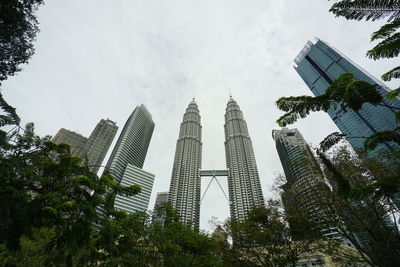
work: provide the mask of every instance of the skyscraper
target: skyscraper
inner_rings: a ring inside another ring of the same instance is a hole
[[[158,192],[156,196],[155,206],[154,204],[155,208],[156,207],[168,201],[168,196],[169,192]]]
[[[286,212],[288,213],[299,210],[302,213],[307,214],[312,218],[316,228],[326,237],[339,238],[337,230],[328,226],[324,223],[327,212],[322,204],[319,192],[324,184],[322,174],[314,157],[309,147],[300,132],[296,129],[283,128],[282,130],[272,130],[272,136],[275,141],[276,146],[286,178],[286,183],[283,187],[282,201]],[[294,238],[305,238],[304,227],[298,227],[299,222],[301,226],[302,221],[296,218],[292,219],[293,216],[288,216],[289,224]]]
[[[153,211],[154,211],[152,221],[154,222],[163,223],[163,221],[165,217],[165,213],[158,211],[157,212],[157,207],[158,207],[164,203],[166,203],[168,200],[168,196],[169,192],[158,192],[156,196],[156,199]]]
[[[341,74],[347,72],[352,72],[357,80],[363,80],[376,85],[379,92],[384,95],[390,90],[387,86],[361,68],[344,55],[327,43],[321,40],[317,40],[315,44],[309,41],[301,51],[294,61],[296,64],[295,69],[316,97],[323,94],[333,81]],[[345,112],[340,108],[335,109],[331,108],[327,112],[342,133],[346,134],[348,142],[355,148],[362,148],[365,139],[360,137],[367,137],[377,132],[388,130],[392,130],[400,124],[395,121],[395,114],[396,110],[383,106],[376,106],[369,104],[364,104],[362,108],[358,111],[354,111],[350,109]],[[387,149],[392,150],[400,147],[394,143],[385,143],[380,145],[370,155],[376,155],[377,151],[381,149]],[[385,99],[383,104],[388,104],[400,108],[400,100],[393,101]]]
[[[202,129],[201,124],[201,120],[197,103],[193,99],[186,110],[180,128],[179,136],[177,142],[173,167],[168,200],[176,211],[181,217],[182,222],[197,229],[199,227],[200,209],[200,188],[201,184],[199,170],[201,167],[201,160],[202,150],[201,133]]]
[[[90,136],[85,143],[81,155],[83,158],[87,158],[87,163],[92,172],[97,173],[101,164],[102,163],[113,140],[118,129],[118,126],[116,126],[116,123],[108,119],[106,120],[102,119],[96,126]]]
[[[227,105],[225,116],[225,143],[226,163],[229,170],[228,183],[231,218],[238,220],[244,220],[247,216],[248,211],[254,206],[260,206],[264,205],[264,200],[255,158],[251,140],[248,133],[247,124],[239,107],[235,100],[231,96]]]
[[[92,172],[97,173],[98,170],[111,144],[118,129],[115,122],[108,119],[106,120],[102,119],[96,126],[89,138],[87,138],[79,134],[72,131],[67,130],[63,128],[59,130],[52,140],[54,143],[58,144],[63,143],[71,145],[70,151],[72,156],[78,156],[86,160],[81,164],[87,164]]]
[[[149,112],[143,104],[136,107],[125,124],[106,166],[106,168],[117,182],[125,186],[137,184],[141,186],[142,192],[137,195],[128,198],[123,196],[117,195],[115,199],[115,208],[129,212],[133,212],[137,210],[147,210],[154,179],[154,175],[140,169],[142,169],[149,145],[155,125]]]
[[[63,128],[62,127],[52,139],[52,141],[56,144],[66,144],[70,145],[70,150],[71,156],[79,156],[82,154],[84,145],[87,141],[87,138],[75,132]]]

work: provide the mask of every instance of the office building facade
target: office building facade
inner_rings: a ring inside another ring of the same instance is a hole
[[[80,156],[83,152],[84,146],[87,141],[87,138],[75,132],[62,128],[57,133],[52,139],[52,141],[56,144],[66,144],[70,145],[70,150],[71,156]]]
[[[323,94],[333,81],[342,73],[350,72],[354,74],[356,79],[365,81],[371,84],[376,84],[378,90],[382,96],[386,95],[390,90],[387,86],[361,68],[344,55],[327,43],[318,39],[315,43],[309,41],[301,51],[294,61],[296,65],[294,68],[310,89],[315,96]],[[388,130],[392,130],[400,125],[395,120],[395,109],[383,106],[377,106],[370,104],[364,104],[362,108],[358,111],[354,111],[350,109],[345,112],[339,107],[335,109],[333,107],[328,110],[329,115],[343,134],[346,134],[347,141],[355,148],[363,148],[364,137],[367,137],[377,132]],[[392,142],[388,143],[380,144],[377,149],[368,155],[375,156],[380,149],[392,150],[400,147]],[[387,104],[395,107],[400,108],[400,100],[390,100],[384,99],[383,104]]]
[[[283,185],[282,201],[287,214],[292,213],[288,218],[290,228],[294,237],[299,239],[306,238],[303,227],[296,224],[303,223],[293,216],[293,212],[308,215],[312,220],[313,227],[325,237],[336,238],[341,238],[336,229],[327,225],[328,219],[328,210],[324,207],[323,198],[320,193],[326,185],[323,180],[322,173],[307,143],[299,131],[295,129],[282,128],[281,130],[273,130],[272,134],[281,163],[286,177],[286,184]]]
[[[153,214],[152,219],[153,223],[157,222],[162,224],[165,218],[165,213],[161,211],[160,211],[156,209],[165,203],[167,203],[168,199],[169,192],[158,192],[156,196],[156,199],[153,211]]]
[[[116,123],[108,119],[106,120],[102,119],[97,125],[83,146],[83,150],[80,157],[87,159],[87,164],[92,172],[97,173],[102,163],[113,140],[117,132],[118,128]]]
[[[54,143],[59,144],[64,143],[70,145],[70,151],[72,156],[78,156],[83,159],[82,164],[87,165],[92,172],[97,173],[102,163],[113,140],[118,129],[115,122],[108,119],[106,120],[102,119],[96,126],[89,138],[87,138],[77,133],[63,128],[59,130],[52,140]]]
[[[125,170],[121,180],[120,185],[125,186],[140,185],[141,189],[140,193],[136,195],[128,197],[127,196],[117,195],[115,198],[114,206],[119,210],[126,211],[124,212],[132,213],[136,211],[147,211],[153,186],[155,175],[143,170],[129,163],[125,166]]]
[[[155,208],[160,205],[167,202],[168,200],[168,196],[169,192],[158,192],[156,196],[156,199],[154,207]]]
[[[119,183],[126,186],[137,184],[142,187],[142,192],[134,196],[128,198],[121,196],[117,196],[115,200],[115,208],[129,212],[133,212],[139,210],[146,210],[148,207],[149,200],[154,179],[154,175],[142,170],[143,166],[150,142],[155,125],[149,112],[143,104],[136,107],[128,119],[124,126],[116,144],[107,163],[106,168],[114,179]]]
[[[202,130],[200,113],[196,101],[193,99],[187,108],[182,121],[176,147],[168,199],[174,209],[180,216],[183,223],[197,229],[199,228],[200,210],[200,190],[201,182],[199,172],[201,165],[202,146],[201,137]]]
[[[242,111],[235,100],[231,96],[226,107],[224,130],[225,132],[225,144],[226,164],[229,171],[228,178],[228,185],[231,219],[242,220],[246,219],[249,211],[253,206],[260,206],[264,205],[264,200],[258,172],[252,144],[249,134],[246,121],[244,119]]]

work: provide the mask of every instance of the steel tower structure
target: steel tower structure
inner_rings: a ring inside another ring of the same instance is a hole
[[[201,139],[201,134],[202,130],[201,123],[201,118],[199,112],[198,106],[194,98],[193,99],[187,108],[180,127],[179,137],[177,142],[169,193],[168,200],[180,216],[182,222],[196,229],[199,229],[201,183],[199,171],[201,167],[202,144]]]
[[[264,200],[255,158],[252,143],[248,131],[247,124],[243,117],[243,114],[235,100],[231,96],[226,107],[224,130],[225,128],[225,141],[226,163],[229,170],[228,179],[228,184],[231,219],[244,220],[247,216],[248,211],[254,206],[260,206],[264,205]]]

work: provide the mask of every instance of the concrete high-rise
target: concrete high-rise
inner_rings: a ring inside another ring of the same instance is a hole
[[[57,134],[53,137],[52,141],[57,144],[63,143],[71,145],[70,151],[72,156],[79,156],[84,160],[82,164],[86,164],[92,172],[97,173],[101,164],[102,163],[113,140],[118,129],[115,122],[108,119],[107,120],[101,119],[92,132],[89,138],[87,138],[79,134],[69,130],[63,128],[59,130]]]
[[[350,72],[354,74],[356,79],[365,81],[369,83],[377,85],[378,90],[382,96],[386,95],[390,90],[387,86],[361,68],[344,55],[327,43],[321,40],[317,40],[315,44],[309,41],[301,51],[294,61],[296,64],[295,69],[310,89],[315,96],[322,95],[326,90],[339,75],[346,72]],[[362,108],[358,111],[354,111],[349,109],[345,112],[339,106],[337,109],[331,108],[327,112],[342,133],[346,134],[347,139],[354,148],[363,148],[363,143],[365,139],[360,137],[367,137],[377,132],[391,130],[400,125],[395,119],[395,109],[385,106],[368,104],[364,104]],[[393,150],[400,146],[392,142],[388,142],[379,145],[376,150],[368,154],[374,157],[380,149]],[[381,103],[400,108],[400,100],[389,100],[385,98]]]
[[[264,205],[264,200],[252,144],[249,134],[246,122],[243,117],[243,114],[235,100],[231,96],[226,107],[224,130],[225,128],[225,143],[226,163],[229,170],[228,179],[228,185],[230,206],[231,219],[242,220],[246,218],[249,211],[253,206],[260,206]]]
[[[201,119],[197,103],[193,99],[187,108],[182,121],[176,147],[175,155],[169,192],[168,199],[172,206],[180,216],[182,222],[196,229],[199,228],[200,208],[200,188],[201,184],[199,172],[201,165],[202,146],[201,137],[202,128],[201,125]]]
[[[158,206],[168,201],[168,198],[169,192],[158,192],[156,196],[156,199],[154,207],[156,208]]]
[[[92,133],[83,146],[83,150],[80,157],[87,158],[87,164],[92,172],[97,173],[117,132],[118,128],[115,122],[108,119],[106,120],[102,119],[96,126]]]
[[[142,170],[146,155],[155,125],[149,112],[143,104],[136,107],[125,124],[106,166],[113,178],[122,185],[127,186],[137,184],[141,186],[142,192],[137,195],[128,198],[123,196],[117,195],[115,199],[115,208],[129,212],[147,209],[154,180],[154,175]]]
[[[87,141],[87,138],[75,132],[62,128],[57,133],[52,139],[52,141],[56,144],[66,144],[70,145],[70,150],[71,156],[79,156],[82,154],[84,146]]]
[[[339,238],[340,236],[336,229],[328,226],[326,223],[330,219],[326,217],[328,213],[324,205],[320,194],[321,190],[325,185],[322,174],[316,161],[307,143],[299,131],[295,129],[282,128],[281,130],[272,130],[272,136],[275,141],[277,150],[286,178],[286,184],[282,186],[283,191],[282,200],[285,210],[290,216],[288,216],[289,225],[291,229],[293,236],[298,239],[306,237],[306,233],[301,220],[293,216],[293,212],[298,211],[303,214],[307,214],[311,218],[315,228],[325,237]]]

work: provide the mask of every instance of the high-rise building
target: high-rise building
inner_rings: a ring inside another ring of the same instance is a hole
[[[87,141],[87,138],[75,132],[62,128],[57,133],[52,139],[52,141],[56,144],[61,144],[61,143],[70,145],[70,150],[71,156],[79,156],[82,154],[84,146]]]
[[[319,231],[326,237],[339,238],[340,236],[335,228],[327,226],[325,222],[330,220],[326,217],[328,213],[321,200],[321,197],[319,193],[325,184],[323,181],[322,173],[307,143],[299,131],[295,129],[282,128],[281,130],[272,130],[272,136],[275,141],[277,150],[286,178],[286,184],[282,186],[283,191],[282,200],[286,213],[291,213],[298,211],[311,217],[315,228]],[[295,216],[288,216],[288,221],[294,238],[306,238],[304,231],[305,229],[300,226],[303,221]]]
[[[90,136],[85,143],[83,149],[81,156],[84,158],[87,158],[87,164],[92,172],[97,173],[101,164],[102,163],[113,140],[118,129],[116,123],[108,119],[106,120],[102,119],[96,126]]]
[[[156,199],[154,207],[156,208],[158,206],[168,201],[168,196],[169,192],[158,192],[156,196]]]
[[[354,74],[356,79],[363,80],[372,84],[376,84],[378,90],[382,95],[386,95],[390,90],[387,86],[361,68],[340,52],[324,41],[317,39],[315,44],[309,41],[301,51],[294,61],[296,64],[295,69],[316,97],[322,94],[341,73],[350,72]],[[370,104],[364,104],[362,108],[358,111],[354,111],[350,109],[346,112],[342,109],[338,107],[337,109],[331,108],[327,112],[342,133],[346,134],[347,139],[354,148],[362,148],[365,139],[360,137],[367,137],[377,132],[388,130],[392,130],[400,124],[395,121],[395,110],[389,107],[383,106],[377,106]],[[396,144],[387,142],[379,145],[376,150],[370,153],[371,156],[375,156],[378,150],[385,149],[392,150],[400,147]],[[400,100],[393,100],[384,99],[382,104],[387,104],[395,107],[400,108]]]
[[[248,131],[247,124],[237,103],[231,96],[226,107],[224,130],[225,128],[225,143],[226,163],[229,170],[228,179],[228,183],[230,206],[230,210],[231,218],[238,220],[245,220],[249,211],[254,206],[260,206],[264,205],[264,200],[252,144]]]
[[[129,212],[147,209],[154,179],[154,175],[140,169],[142,169],[149,145],[155,125],[149,112],[143,104],[136,107],[125,124],[106,166],[113,178],[119,183],[126,186],[137,184],[141,186],[142,192],[137,195],[128,198],[121,196],[117,196],[115,200],[115,208]]]
[[[154,211],[152,219],[153,222],[163,223],[163,221],[165,217],[165,213],[162,212],[157,210],[157,208],[168,201],[168,196],[169,192],[158,192],[157,194],[155,203],[153,211]]]
[[[97,173],[102,162],[113,140],[118,129],[115,122],[108,119],[106,120],[102,119],[96,126],[89,138],[87,138],[79,134],[69,130],[63,128],[59,130],[52,140],[54,143],[58,144],[63,143],[71,145],[70,151],[72,156],[78,156],[84,159],[84,163],[81,164],[87,164],[92,172]]]
[[[179,136],[177,142],[173,167],[168,200],[176,211],[181,217],[181,221],[186,224],[191,226],[196,229],[199,228],[200,208],[200,188],[201,184],[199,172],[201,165],[202,146],[201,137],[202,128],[201,125],[201,120],[197,103],[193,99],[186,110],[180,128]]]
[[[116,196],[114,205],[116,209],[122,210],[127,212],[132,213],[136,211],[147,211],[148,207],[153,185],[154,179],[155,178],[154,174],[150,173],[139,168],[129,163],[125,166],[125,170],[121,180],[120,185],[125,186],[140,185],[142,191],[138,194],[130,197],[119,195]]]

